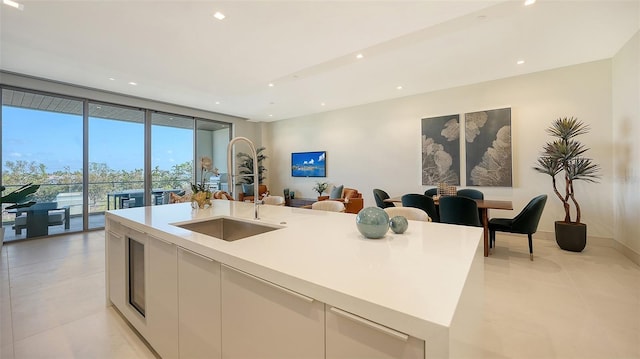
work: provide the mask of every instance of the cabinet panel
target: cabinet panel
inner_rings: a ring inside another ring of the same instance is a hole
[[[178,249],[178,278],[179,338],[179,348],[180,358],[203,358],[212,359],[221,358],[220,277],[220,263],[182,248]]]
[[[223,265],[222,270],[222,328],[223,354],[224,359],[243,358],[296,358],[324,358],[324,304],[279,286]]]
[[[125,243],[124,235],[110,230],[106,230],[107,242],[107,252],[108,274],[108,298],[120,311],[124,307],[126,296],[126,266],[125,262],[126,258]]]
[[[339,309],[327,306],[326,319],[326,359],[333,359],[388,359],[425,359],[425,341],[415,338]]]
[[[147,313],[148,340],[156,352],[164,359],[178,358],[178,290],[177,257],[177,246],[149,235],[147,244],[149,248],[149,272],[147,278],[148,282]]]

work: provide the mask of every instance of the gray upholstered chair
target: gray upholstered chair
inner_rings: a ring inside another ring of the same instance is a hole
[[[430,217],[433,222],[440,222],[440,216],[438,210],[435,205],[433,198],[431,197],[420,194],[406,194],[402,196],[402,205],[405,207],[409,207],[418,208],[424,211]]]

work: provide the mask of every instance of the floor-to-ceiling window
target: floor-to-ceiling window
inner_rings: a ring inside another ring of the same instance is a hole
[[[88,106],[89,111],[88,126],[88,178],[89,228],[97,228],[105,226],[103,215],[105,210],[127,207],[144,206],[144,125],[145,111],[140,109],[90,102]]]
[[[83,202],[83,102],[80,100],[31,92],[2,89],[2,183],[9,192],[27,183],[39,184],[41,188],[34,194],[33,199],[38,205],[28,209],[32,212],[16,210],[3,211],[2,224],[6,231],[5,239],[25,238],[34,234],[59,233],[70,230],[82,230]],[[49,223],[33,223],[27,219],[29,214],[41,209],[46,210],[49,215]]]
[[[177,194],[188,190],[193,177],[194,141],[194,118],[163,113],[153,112],[151,116],[151,190],[150,197],[153,205],[165,204],[169,202],[169,193],[173,192]]]
[[[168,194],[189,191],[190,183],[202,178],[195,175],[196,149],[215,159],[215,167],[226,168],[226,145],[229,141],[231,124],[175,114],[157,112],[152,110],[3,86],[0,117],[2,144],[0,159],[2,165],[1,182],[10,191],[25,183],[34,183],[42,185],[34,197],[39,207],[30,207],[31,214],[43,209],[49,214],[47,223],[39,223],[37,230],[26,224],[27,211],[2,211],[2,224],[5,229],[5,241],[30,237],[100,228],[104,227],[104,214],[106,210],[168,203]],[[195,131],[196,123],[204,137],[200,144]],[[207,180],[216,185],[219,179],[209,176]],[[35,215],[30,218],[43,218]]]

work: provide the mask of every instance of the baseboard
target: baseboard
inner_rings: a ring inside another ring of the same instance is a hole
[[[592,245],[609,247],[613,248],[628,258],[634,263],[640,267],[640,254],[624,244],[617,241],[612,238],[593,236],[587,236],[587,246]],[[550,240],[555,241],[555,232],[547,232],[541,231],[535,233],[536,239]]]

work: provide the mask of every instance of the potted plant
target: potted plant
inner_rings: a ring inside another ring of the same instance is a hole
[[[323,198],[322,193],[323,193],[327,190],[328,186],[328,183],[326,182],[317,182],[313,188],[312,189],[317,192],[318,192],[318,200],[322,200],[327,198]]]
[[[6,188],[5,186],[0,186],[0,207],[2,210],[2,214],[6,210],[28,207],[36,203],[37,202],[32,201],[26,202],[29,197],[39,189],[40,185],[34,185],[31,183],[24,185],[14,191],[9,193],[5,195],[2,195]],[[4,230],[5,230],[2,226],[2,222],[0,219],[0,246],[4,240]],[[12,204],[4,208],[3,204]]]
[[[253,176],[249,176],[254,173],[253,164],[253,157],[249,154],[243,152],[237,153],[237,158],[239,161],[238,167],[240,176],[239,177],[239,184],[253,184]],[[258,176],[259,184],[262,184],[266,178],[265,173],[267,170],[263,164],[262,165],[264,159],[269,158],[261,152],[265,151],[265,147],[260,147],[256,149],[258,170]]]
[[[554,141],[546,143],[534,169],[539,172],[551,176],[554,193],[562,202],[565,213],[564,221],[555,221],[555,229],[556,241],[561,249],[578,252],[582,251],[586,245],[586,224],[581,222],[581,209],[576,199],[574,189],[574,181],[598,182],[600,166],[593,163],[592,159],[583,156],[588,149],[575,137],[589,132],[590,127],[573,117],[556,119],[546,131],[556,139]],[[564,194],[559,191],[556,177],[561,173],[564,177]],[[571,204],[575,205],[576,221],[572,220],[571,211]]]

